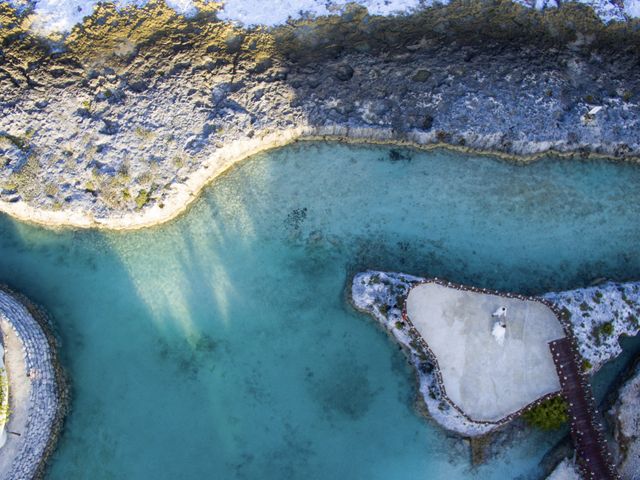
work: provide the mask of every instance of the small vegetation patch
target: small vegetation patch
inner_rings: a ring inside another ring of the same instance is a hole
[[[6,139],[8,141],[21,151],[26,152],[29,148],[29,139],[31,135],[31,132],[27,132],[24,136],[16,136],[6,133],[0,133],[0,138]]]
[[[9,390],[8,378],[6,374],[6,371],[3,367],[0,371],[0,427],[4,425],[8,420],[10,415],[9,402],[8,400]]]
[[[149,201],[150,200],[150,196],[148,191],[143,189],[142,191],[141,189],[135,199],[135,202],[138,209],[142,209]]]
[[[532,408],[523,414],[523,417],[528,424],[536,428],[543,430],[556,430],[563,426],[568,420],[568,410],[566,402],[563,398],[558,396],[544,401],[538,405]]]
[[[611,336],[614,332],[613,322],[609,321],[602,324],[593,327],[592,335],[595,339],[597,344],[601,343],[602,339]]]
[[[604,335],[609,336],[613,334],[614,330],[613,323],[609,321],[610,322],[606,322],[599,327],[600,331],[601,334]]]

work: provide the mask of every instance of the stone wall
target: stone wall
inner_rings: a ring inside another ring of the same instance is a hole
[[[0,290],[0,314],[10,325],[22,343],[26,367],[31,383],[31,391],[29,401],[29,419],[27,431],[22,434],[25,438],[24,445],[18,456],[14,459],[10,474],[2,480],[32,479],[42,475],[46,458],[50,453],[61,424],[61,413],[64,409],[65,399],[61,392],[61,378],[56,361],[56,354],[52,347],[49,337],[37,319],[40,315],[27,307],[24,303],[11,293],[5,290]]]

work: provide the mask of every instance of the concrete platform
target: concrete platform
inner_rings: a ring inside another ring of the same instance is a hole
[[[19,435],[8,433],[7,442],[0,451],[0,478],[9,478],[13,463],[25,446],[27,426],[29,419],[29,397],[31,393],[31,385],[27,376],[26,366],[23,354],[22,345],[18,337],[6,320],[0,319],[0,333],[3,337],[5,345],[5,365],[9,379],[11,416],[6,426],[6,431],[18,433]]]
[[[406,303],[406,314],[426,342],[438,361],[446,394],[472,420],[497,422],[547,394],[560,391],[560,384],[547,342],[565,337],[562,326],[551,309],[542,303],[534,300],[523,300],[495,295],[461,290],[431,282],[415,286],[409,294]],[[507,306],[506,323],[507,327],[503,345],[499,344],[490,333],[496,319],[491,316],[500,306]]]

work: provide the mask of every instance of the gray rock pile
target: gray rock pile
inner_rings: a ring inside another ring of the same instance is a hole
[[[6,291],[0,289],[0,314],[10,325],[22,343],[25,363],[31,385],[31,391],[29,399],[29,417],[27,429],[22,435],[25,437],[22,449],[13,461],[10,473],[2,480],[32,479],[42,473],[45,460],[51,452],[61,425],[62,415],[66,402],[65,394],[62,390],[60,383],[61,378],[49,338],[38,321],[21,301]]]
[[[621,476],[626,480],[635,480],[640,478],[640,364],[638,364],[630,377],[618,392],[618,399],[608,413],[614,424],[614,436],[617,444],[616,459]]]

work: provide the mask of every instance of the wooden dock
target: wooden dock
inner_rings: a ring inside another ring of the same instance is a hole
[[[599,418],[588,378],[582,374],[579,365],[579,357],[569,338],[566,337],[549,343],[560,381],[562,394],[567,402],[572,437],[582,475],[587,480],[619,480],[620,478],[611,457]]]

